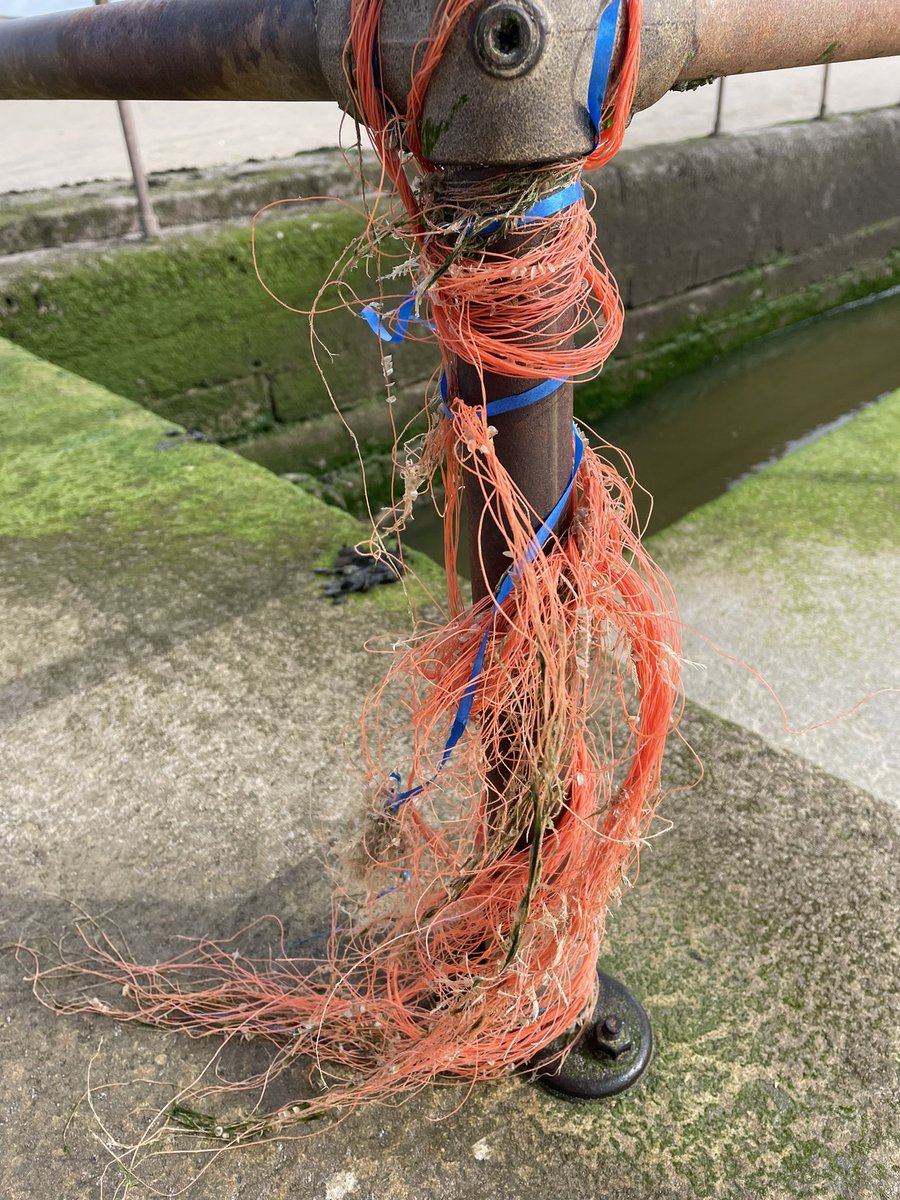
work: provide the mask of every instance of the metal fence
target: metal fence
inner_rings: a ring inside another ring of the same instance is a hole
[[[859,92],[867,97],[858,103],[853,89],[847,89],[844,71],[860,64],[800,68],[765,76],[722,78],[692,99],[670,95],[652,109],[636,116],[631,137],[633,145],[730,132],[800,118],[794,93],[803,93],[802,117],[826,118],[833,110],[833,92],[839,109],[861,109],[900,102],[900,58],[870,65],[883,81],[878,89],[863,86]],[[191,113],[192,137],[181,142],[182,162],[166,161],[159,134],[157,113],[141,107],[136,114],[129,102],[119,102],[119,115],[145,237],[154,237],[160,232],[148,187],[138,131],[142,126],[153,169],[237,161],[250,157],[283,157],[300,150],[338,144],[338,120],[336,108],[331,118],[327,104],[318,106],[314,115],[307,105],[291,106],[291,117],[273,111],[284,106],[258,106],[264,111],[249,114],[244,105],[229,102],[230,112],[243,123],[240,136],[220,151],[221,158],[210,159],[210,145],[220,136],[204,125],[207,116]],[[0,0],[0,19],[105,3],[109,0]],[[319,131],[312,141],[300,135],[315,123]],[[272,137],[276,116],[284,136]],[[33,188],[33,183],[17,181],[6,186]],[[99,172],[112,170],[109,153]],[[779,105],[780,88],[784,89],[784,105]],[[260,154],[255,140],[267,144]],[[0,166],[0,190],[5,187]],[[191,154],[197,155],[193,163],[186,160]]]
[[[721,77],[716,82],[717,93],[714,119],[711,136],[719,136],[722,132],[723,121],[725,109],[725,95],[728,81],[727,77]],[[822,71],[820,100],[818,114],[818,119],[824,119],[828,114],[828,100],[831,72],[831,64],[826,63]],[[809,70],[809,68],[798,68],[802,70]]]

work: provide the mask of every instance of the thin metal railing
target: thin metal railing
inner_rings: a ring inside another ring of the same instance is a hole
[[[145,239],[152,240],[159,237],[161,232],[160,225],[153,206],[136,127],[132,101],[119,99],[116,103],[127,155],[129,160],[138,208],[139,221]],[[106,5],[109,0],[93,0],[96,6]]]

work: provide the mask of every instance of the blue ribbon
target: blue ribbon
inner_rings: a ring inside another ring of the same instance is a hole
[[[610,74],[621,5],[621,0],[610,0],[600,18],[588,96],[588,112],[593,123],[598,143],[601,134],[603,107]]]
[[[485,407],[487,417],[493,417],[533,405],[551,395],[567,381],[567,377],[549,379],[526,391],[488,402]],[[443,373],[440,384],[443,414],[449,419],[453,420],[453,413],[447,404],[448,386],[446,375]]]
[[[580,180],[576,180],[571,183],[538,201],[523,213],[513,219],[499,218],[475,230],[477,222],[473,219],[470,226],[478,236],[487,236],[500,230],[507,219],[513,227],[548,218],[574,205],[584,198],[583,186]]]
[[[410,324],[421,324],[434,331],[435,327],[423,318],[415,316],[416,297],[414,292],[405,299],[395,313],[393,330],[386,324],[383,316],[371,305],[364,308],[360,314],[375,334],[383,341],[391,343],[401,343],[406,339]]]
[[[528,222],[548,218],[574,205],[584,198],[583,186],[580,180],[574,180],[573,182],[537,202],[516,220],[520,222]]]
[[[479,644],[467,684],[460,701],[436,771],[428,781],[404,792],[396,792],[388,806],[389,811],[396,813],[408,801],[422,794],[433,783],[452,755],[467,728],[475,698],[496,616],[523,574],[526,565],[534,561],[552,536],[571,498],[584,455],[584,442],[573,422],[574,450],[573,468],[568,483],[555,507],[542,523],[526,549],[523,559],[510,567],[505,573],[494,594],[493,601],[494,608]],[[531,391],[549,395],[559,387],[562,381],[550,380]],[[497,405],[505,404],[508,397],[491,403]],[[395,784],[398,778],[396,773],[391,777]],[[493,415],[489,404],[486,415]],[[446,383],[442,382],[442,389],[446,393]]]

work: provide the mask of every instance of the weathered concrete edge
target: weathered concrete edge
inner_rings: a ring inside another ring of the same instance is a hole
[[[367,542],[371,529],[347,514],[213,443],[186,439],[171,423],[139,405],[0,339],[0,415],[5,433],[0,445],[0,539],[77,537],[90,544],[125,542],[165,531],[167,556],[191,556],[197,543],[237,546],[248,561],[261,554],[312,564],[326,563],[341,544]],[[444,578],[442,569],[424,554],[406,553],[415,578],[410,584],[417,599],[438,594]],[[402,614],[408,607],[402,588],[382,586],[370,597],[376,605]]]
[[[232,166],[153,173],[149,180],[156,209],[163,229],[247,218],[257,209],[288,196],[333,197],[355,202],[359,194],[358,173],[337,149],[301,153],[291,158],[250,161]],[[125,181],[95,181],[58,188],[0,194],[0,257],[80,242],[122,239],[141,233],[132,188]],[[593,185],[620,195],[628,188],[628,175],[646,171],[663,179],[675,177],[682,162],[696,160],[700,174],[708,175],[720,162],[727,174],[729,158],[746,159],[784,141],[821,144],[835,154],[846,137],[881,138],[896,119],[895,109],[889,107],[862,113],[836,115],[825,121],[792,122],[762,130],[622,151],[613,168],[590,178]],[[359,158],[374,182],[378,177],[371,152],[363,150]],[[602,180],[616,174],[615,188],[605,189]]]
[[[289,196],[328,197],[356,201],[359,197],[359,177],[338,151],[323,150],[300,154],[290,158],[247,162],[233,166],[152,173],[148,178],[154,207],[164,232],[234,220],[244,221],[260,208]],[[103,243],[140,236],[140,222],[132,188],[126,181],[97,181],[58,188],[0,194],[0,257],[83,243]],[[374,170],[371,154],[362,158]],[[309,200],[307,204],[322,204],[326,201]]]
[[[900,679],[896,659],[887,648],[898,645],[900,626],[893,598],[900,584],[900,475],[896,462],[900,439],[900,390],[872,403],[840,426],[798,449],[651,539],[651,550],[671,580],[682,613],[687,667],[683,679],[688,697],[726,720],[736,721],[775,748],[801,758],[889,803],[900,803],[900,764],[896,736]]]

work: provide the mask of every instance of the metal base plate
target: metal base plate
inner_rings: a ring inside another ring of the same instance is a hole
[[[618,1095],[634,1085],[646,1070],[652,1056],[653,1040],[649,1019],[642,1005],[619,981],[598,969],[599,993],[597,1004],[589,1021],[575,1036],[575,1041],[562,1063],[551,1061],[545,1067],[540,1064],[556,1059],[568,1042],[564,1037],[551,1044],[529,1068],[533,1078],[545,1089],[573,1099],[599,1100]]]

